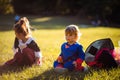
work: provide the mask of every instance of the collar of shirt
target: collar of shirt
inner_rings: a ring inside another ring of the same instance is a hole
[[[21,41],[23,40],[19,40],[19,44],[31,44],[29,43],[33,40],[35,40],[31,37],[29,37],[27,41],[24,43]]]

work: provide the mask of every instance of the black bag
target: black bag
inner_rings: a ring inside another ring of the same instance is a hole
[[[109,50],[105,49],[103,49],[98,55],[97,57],[96,55],[95,61],[97,61],[97,64],[94,65],[94,66],[107,69],[112,68],[114,68],[118,66],[116,62],[111,54],[111,52]],[[100,66],[96,66],[98,64],[102,64]]]
[[[118,66],[112,55],[113,49],[114,51],[114,46],[110,38],[105,38],[107,39],[101,39],[96,41],[91,44],[90,45],[86,50],[85,53],[85,61],[88,66],[96,68],[103,68],[107,69],[117,67]]]

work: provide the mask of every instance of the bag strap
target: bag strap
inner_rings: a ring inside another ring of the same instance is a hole
[[[99,49],[97,56],[96,54],[95,59],[96,61],[104,50],[107,51],[109,51],[111,53],[109,49],[108,48],[104,48],[100,50]]]

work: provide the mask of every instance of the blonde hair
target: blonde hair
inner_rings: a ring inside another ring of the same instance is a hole
[[[74,35],[75,35],[77,40],[79,40],[79,39],[81,35],[81,33],[77,25],[68,25],[65,30],[65,34]]]
[[[22,33],[26,36],[31,34],[29,21],[28,20],[26,17],[21,18],[14,26],[14,29],[16,33]]]

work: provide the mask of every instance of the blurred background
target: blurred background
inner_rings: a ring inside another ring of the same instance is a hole
[[[12,70],[8,68],[2,69],[4,68],[0,68],[0,80],[53,80],[104,80],[116,80],[120,79],[120,68],[111,70],[109,71],[104,70],[102,71],[94,71],[91,75],[91,72],[86,74],[84,73],[77,73],[75,72],[64,75],[60,75],[53,72],[53,62],[58,56],[60,52],[60,48],[62,43],[65,41],[64,32],[65,27],[71,24],[75,24],[75,25],[79,26],[82,35],[79,41],[83,46],[83,49],[86,50],[89,45],[94,41],[104,38],[110,38],[113,42],[115,49],[119,48],[120,46],[120,0],[0,0],[0,65],[14,57],[13,56],[13,52],[12,49],[14,42],[15,34],[13,30],[13,26],[15,23],[15,19],[21,17],[27,17],[33,29],[32,34],[38,45],[42,51],[43,56],[44,60],[43,61],[44,63],[42,67],[36,66],[31,67],[33,68],[28,68],[24,70],[20,69],[20,72],[19,70],[11,71]],[[82,65],[86,65],[85,63]],[[12,69],[14,69],[13,66]]]
[[[117,27],[119,27],[120,21],[120,0],[0,0],[0,15],[6,15],[10,14],[19,15],[34,15],[49,16],[53,16],[57,15],[64,16],[77,16],[79,18],[83,18],[90,21],[90,25],[91,24],[95,26],[99,25],[104,26],[109,26],[113,25]]]

